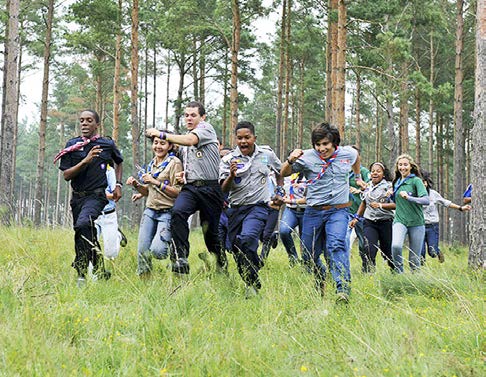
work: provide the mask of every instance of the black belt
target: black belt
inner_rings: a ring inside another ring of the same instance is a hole
[[[90,191],[73,191],[73,196],[82,197],[84,197],[95,194],[105,193],[105,189],[104,188],[100,188]]]
[[[219,185],[219,184],[218,180],[194,180],[196,181],[189,182],[186,184],[191,185],[196,187],[211,186],[215,186]]]
[[[305,211],[305,207],[299,207],[293,208],[289,207],[289,209],[293,210],[291,211],[299,212],[303,212]]]
[[[116,208],[112,208],[112,209],[106,211],[102,211],[102,214],[105,215],[110,214],[115,212]]]

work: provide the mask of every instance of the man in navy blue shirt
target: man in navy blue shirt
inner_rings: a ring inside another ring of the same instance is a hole
[[[75,233],[75,259],[72,265],[78,273],[78,286],[84,286],[89,262],[93,264],[93,272],[102,278],[108,279],[110,276],[109,272],[104,270],[103,256],[101,254],[94,222],[108,202],[106,198],[105,191],[107,185],[106,170],[109,162],[114,160],[117,183],[113,195],[113,200],[118,201],[121,197],[122,167],[123,157],[112,139],[100,137],[97,133],[99,125],[99,116],[94,110],[83,110],[79,117],[81,136],[69,140],[64,148],[55,158],[54,162],[61,160],[59,169],[63,171],[64,180],[71,181],[71,186],[73,191],[70,203],[73,215],[73,226]]]

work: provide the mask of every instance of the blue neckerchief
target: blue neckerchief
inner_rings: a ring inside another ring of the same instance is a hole
[[[391,195],[392,200],[395,200],[395,195],[397,191],[400,187],[402,185],[408,180],[411,178],[416,177],[416,175],[414,174],[409,174],[407,177],[402,180],[402,178],[400,177],[395,184],[394,189],[392,196]]]
[[[158,166],[155,166],[155,168],[159,169],[158,171],[151,175],[155,178],[157,178],[160,174],[168,165],[172,160],[175,155],[175,153],[173,152],[169,152],[168,157],[167,159]],[[154,168],[154,164],[155,160],[154,158],[148,165],[146,169],[145,168],[141,169],[138,173],[139,178],[143,183],[142,176],[143,174],[147,173],[151,173]]]

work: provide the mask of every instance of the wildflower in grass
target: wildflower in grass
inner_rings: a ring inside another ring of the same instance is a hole
[[[166,368],[164,368],[160,370],[160,374],[158,375],[163,376],[167,376],[168,372]]]
[[[300,370],[303,374],[304,373],[308,371],[308,368],[304,365],[303,364],[300,368]]]

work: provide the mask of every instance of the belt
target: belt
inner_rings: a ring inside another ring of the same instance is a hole
[[[289,207],[290,210],[297,212],[303,212],[305,211],[305,207],[297,207],[293,208]]]
[[[338,209],[346,208],[351,206],[352,204],[352,202],[350,200],[349,202],[340,204],[332,205],[320,205],[312,206],[312,208],[322,210]]]
[[[219,185],[219,184],[218,180],[194,180],[196,181],[189,182],[186,184],[191,185],[196,187],[211,186],[215,186]]]
[[[106,211],[102,211],[102,214],[105,215],[110,214],[115,212],[116,208],[112,208],[112,209]]]
[[[105,189],[104,188],[100,188],[90,191],[73,191],[73,196],[82,197],[84,197],[95,194],[105,193]]]

